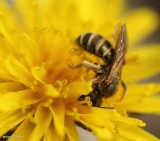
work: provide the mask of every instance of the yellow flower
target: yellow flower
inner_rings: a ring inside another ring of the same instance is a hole
[[[1,138],[8,138],[4,135],[9,131],[14,131],[8,140],[17,140],[18,136],[22,141],[68,141],[78,141],[79,137],[75,128],[75,123],[80,124],[94,133],[100,141],[119,141],[126,140],[157,141],[160,140],[140,128],[138,128],[146,125],[140,120],[126,116],[128,112],[151,113],[159,113],[160,97],[155,95],[160,89],[159,84],[151,83],[145,83],[141,84],[137,82],[153,75],[159,72],[159,62],[160,58],[158,54],[159,44],[155,45],[146,45],[149,47],[135,49],[135,43],[143,39],[158,27],[158,17],[153,11],[146,8],[139,9],[129,12],[123,6],[123,0],[103,1],[105,0],[86,0],[76,1],[72,0],[68,1],[60,0],[23,0],[2,0],[0,3],[0,61],[1,65],[0,70],[0,134]],[[97,32],[103,35],[113,43],[115,42],[111,36],[114,26],[119,22],[124,22],[127,26],[129,38],[129,47],[127,55],[127,63],[124,67],[122,80],[123,79],[127,85],[128,89],[126,97],[122,100],[118,102],[121,92],[121,87],[117,94],[110,98],[104,99],[102,106],[111,106],[115,108],[111,109],[88,106],[77,100],[83,94],[87,94],[92,91],[90,79],[94,77],[93,72],[86,72],[85,68],[81,70],[70,69],[69,64],[78,64],[86,57],[95,60],[102,61],[86,52],[79,52],[74,43],[75,39],[83,32]]]

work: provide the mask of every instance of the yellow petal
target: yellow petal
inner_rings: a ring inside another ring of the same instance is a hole
[[[146,125],[147,124],[142,121],[138,119],[125,116],[121,116],[123,117],[117,118],[113,117],[113,119],[117,124],[121,123],[119,124],[124,124],[129,125],[136,126],[139,127],[137,126],[141,127],[146,126]],[[116,127],[119,128],[121,127]]]
[[[159,52],[160,50],[160,45],[158,44],[149,44],[151,45],[147,45],[140,48],[140,47],[130,51],[131,54],[130,55],[126,61],[126,65],[124,65],[122,76],[123,81],[129,83],[142,80],[155,75],[155,74],[160,73],[160,64],[159,66],[160,58]],[[129,57],[133,55],[132,54],[136,55],[138,57],[133,60],[133,64],[132,61],[131,63]],[[128,59],[128,63],[127,65],[127,61]]]
[[[79,121],[84,121],[81,123],[86,123],[84,125],[90,124],[88,125],[94,125],[90,127],[94,128],[94,126],[97,127],[107,127],[109,129],[114,129],[115,127],[115,123],[111,121],[111,119],[105,116],[106,117],[102,117],[103,113],[104,114],[103,112],[100,116],[100,113],[98,118],[96,115],[98,113],[94,113],[94,115],[90,114],[83,114],[85,115],[81,114],[80,113],[80,118],[81,120]]]
[[[60,136],[63,138],[64,136],[64,125],[65,113],[65,109],[63,101],[59,100],[57,101],[59,102],[54,101],[56,102],[50,107],[50,109],[52,113],[54,126],[55,126],[55,129],[59,135]]]
[[[7,82],[3,83],[0,83],[0,94],[3,94],[9,92],[19,91],[24,89],[24,86],[21,84],[17,82]]]
[[[130,104],[128,104],[126,109],[124,110],[127,110],[129,112],[144,113],[151,113],[153,114],[160,113],[160,104],[159,100],[160,102],[160,97],[148,97],[146,98],[145,98],[141,101],[138,103],[128,105]]]
[[[70,117],[66,117],[65,120],[66,129],[65,127],[66,131],[66,133],[69,139],[69,141],[79,141],[78,133],[77,132],[75,126],[74,120]]]
[[[128,89],[127,93],[129,94],[126,94],[126,98],[123,100],[126,100],[130,98],[133,99],[133,97],[141,96],[145,97],[146,96],[151,96],[159,92],[160,92],[160,83],[144,83],[140,84],[142,83],[138,83],[136,84],[128,85]]]
[[[132,112],[150,113],[156,113],[160,112],[160,108],[159,110],[160,105],[159,102],[160,98],[156,95],[153,95],[160,92],[160,85],[158,82],[157,84],[149,83],[150,84],[145,84],[129,85],[127,91],[128,89],[126,96],[123,100],[119,101],[116,102],[115,105],[118,109],[125,110]]]
[[[2,60],[8,55],[8,53],[12,54],[12,51],[10,50],[10,46],[3,36],[0,36],[0,41],[2,45],[0,48],[0,60],[3,62]]]
[[[15,46],[14,40],[10,34],[12,30],[15,30],[16,25],[14,28],[13,25],[12,26],[11,21],[14,23],[8,16],[7,18],[7,14],[6,16],[3,11],[0,11],[0,30],[3,35],[7,41],[11,44],[14,49],[16,49],[16,44]]]
[[[0,55],[1,68],[0,66],[0,82],[9,82],[7,81],[15,80],[15,76],[14,78],[12,75],[11,76],[7,70],[7,69],[5,65],[5,61],[4,61],[6,58],[7,55],[8,57],[8,53],[3,55],[6,55],[1,57]],[[0,48],[0,53],[1,51],[1,46]],[[3,54],[3,51],[2,52]]]
[[[17,128],[13,134],[12,135],[13,138],[11,138],[7,141],[15,141],[19,140],[24,141],[29,141],[30,137],[30,136],[32,133],[34,129],[35,125],[36,124],[34,124],[28,120],[24,120]]]
[[[26,85],[30,85],[27,83],[32,82],[33,82],[33,77],[32,77],[29,69],[27,68],[26,67],[26,66],[19,62],[16,58],[12,56],[8,56],[6,60],[5,59],[5,64],[9,73],[11,74],[9,75],[12,75],[15,79],[16,80]]]
[[[98,140],[102,141],[111,140],[112,140],[113,137],[110,131],[106,128],[93,128],[93,131],[92,132],[97,136]]]
[[[43,107],[40,105],[39,105],[36,111],[35,115],[36,125],[30,137],[30,141],[39,141],[43,136],[46,132],[51,122],[52,118],[52,117],[48,108]]]
[[[63,141],[63,137],[58,135],[55,129],[53,124],[51,123],[46,133],[45,133],[43,141],[54,141],[52,140],[57,141]]]
[[[33,93],[32,92],[30,89],[26,89],[26,90],[19,91],[17,92],[13,92],[5,93],[0,95],[1,99],[0,97],[0,111],[5,111],[21,108],[28,106],[37,102],[40,101],[40,97],[39,97]]]
[[[111,133],[111,131],[106,125],[102,126],[95,126],[94,124],[86,122],[82,120],[79,120],[79,121],[83,126],[84,124],[86,129],[87,128],[91,130],[93,134],[95,134],[98,139],[98,140],[102,141],[111,140],[113,136],[112,137],[112,132],[116,132],[113,128]]]
[[[6,70],[0,68],[0,82],[6,82],[12,80],[13,78],[14,77],[10,76],[10,74],[8,74]]]
[[[114,129],[115,127],[115,122],[112,121],[114,116],[116,118],[121,118],[119,114],[114,110],[116,109],[107,109],[99,108],[84,106],[80,106],[77,111],[77,112],[76,114],[74,110],[72,114],[69,115],[73,115],[76,121],[80,122],[87,127],[93,129],[91,128],[98,127],[106,127],[110,130]],[[69,114],[68,112],[67,114]],[[100,116],[97,116],[98,115]]]
[[[40,54],[40,48],[32,38],[31,36],[26,33],[23,33],[18,36],[20,37],[15,40],[15,43],[17,39],[18,40],[17,43],[17,50],[18,48],[16,55],[17,58],[24,64],[28,67],[31,67],[40,63],[41,61],[41,59],[39,59],[44,57],[41,55]]]
[[[159,141],[159,139],[152,135],[148,132],[140,128],[132,126],[129,126],[125,124],[122,125],[121,123],[119,133],[118,132],[117,136],[120,136],[124,138],[125,139],[136,141]],[[117,138],[118,140],[118,137]]]
[[[97,127],[107,127],[111,131],[115,130],[116,126],[119,122],[124,124],[128,124],[136,126],[145,126],[145,123],[144,123],[140,120],[137,119],[124,116],[122,116],[114,109],[106,109],[96,108],[98,109],[92,108],[92,110],[90,110],[90,112],[84,114],[80,113],[79,114],[80,118],[79,116],[80,121],[87,123],[91,125],[93,125]],[[98,117],[95,115],[99,115]]]
[[[39,17],[43,15],[40,15],[40,7],[41,9],[40,2],[38,1],[23,1],[23,2],[18,0],[10,1],[4,1],[2,0],[0,3],[1,8],[3,8],[4,12],[12,18],[14,19],[13,22],[10,23],[13,27],[22,30],[20,31],[24,30],[31,33],[32,31],[33,33],[33,29],[35,26],[36,25],[38,26],[39,25],[42,23],[41,19],[44,19]],[[30,9],[31,10],[27,12],[26,9]],[[36,24],[38,23],[39,23],[38,25]]]
[[[129,38],[129,44],[131,44],[142,40],[149,36],[150,34],[158,28],[159,24],[159,18],[157,14],[152,10],[148,8],[141,8],[143,7],[136,9],[130,12],[126,12],[125,14],[126,14],[123,18],[127,25],[128,34]],[[143,16],[146,15],[148,16]]]
[[[45,82],[43,81],[45,77],[46,73],[46,71],[43,67],[35,66],[37,67],[32,67],[32,70],[31,71],[35,79],[43,83]]]
[[[0,132],[0,136],[1,136],[7,132],[20,123],[24,120],[25,116],[26,115],[23,115],[22,111],[18,110],[14,111],[13,109],[13,111],[5,112],[1,112],[0,121],[0,130],[1,128]]]
[[[92,91],[92,86],[91,88],[92,83],[90,82],[81,81],[79,82],[74,82],[69,84],[68,86],[70,94],[69,97],[72,98],[76,98],[77,99],[80,95],[84,94],[83,95],[87,94]]]

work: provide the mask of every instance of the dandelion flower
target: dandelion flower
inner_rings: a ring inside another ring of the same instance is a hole
[[[93,72],[86,72],[86,70],[76,70],[69,67],[70,63],[77,64],[87,57],[94,60],[98,59],[84,52],[79,52],[76,48],[74,42],[78,35],[85,31],[97,32],[103,35],[114,43],[109,35],[113,32],[115,24],[121,21],[127,23],[129,39],[132,46],[141,39],[144,39],[147,35],[155,30],[158,26],[158,17],[154,12],[146,8],[137,10],[126,14],[123,10],[123,1],[114,0],[112,1],[86,1],[84,0],[80,1],[46,0],[48,1],[38,0],[29,1],[27,0],[2,0],[0,3],[0,61],[1,65],[0,70],[0,138],[8,138],[8,140],[17,140],[18,136],[22,141],[68,141],[78,141],[79,139],[74,123],[80,124],[95,134],[100,141],[112,141],[131,140],[135,141],[139,140],[146,141],[150,140],[154,141],[158,141],[158,139],[140,128],[146,125],[143,121],[126,116],[128,112],[151,113],[159,113],[160,109],[158,109],[160,98],[153,95],[159,91],[159,84],[137,84],[137,82],[159,72],[158,60],[153,62],[150,58],[156,55],[159,45],[152,45],[144,50],[141,48],[134,49],[134,47],[128,50],[128,54],[127,58],[128,62],[124,69],[123,79],[127,84],[128,88],[127,97],[120,101],[117,100],[121,92],[110,98],[103,100],[102,106],[111,106],[115,108],[111,109],[94,107],[84,104],[77,100],[82,94],[87,94],[92,91],[92,83],[88,80],[94,77]],[[14,133],[10,136],[4,136],[9,130]],[[135,24],[135,19],[141,23],[139,25]],[[157,54],[157,60],[160,59]],[[152,24],[148,23],[152,20]],[[149,104],[153,104],[151,108]],[[147,14],[146,18],[143,16]],[[143,20],[137,20],[143,18]],[[134,26],[134,32],[132,29]],[[150,70],[145,69],[150,68]]]

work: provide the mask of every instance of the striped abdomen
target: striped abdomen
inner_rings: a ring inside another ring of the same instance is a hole
[[[113,61],[114,54],[114,50],[109,42],[100,35],[93,33],[84,33],[78,37],[77,40],[77,44],[84,49],[91,53],[96,55],[97,56],[102,58],[107,64],[111,64]]]

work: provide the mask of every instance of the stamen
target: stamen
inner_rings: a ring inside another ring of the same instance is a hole
[[[66,79],[61,81],[59,80],[57,80],[57,82],[59,86],[58,91],[62,91],[65,87],[67,85],[68,81]]]
[[[43,105],[45,107],[49,107],[53,102],[53,98],[52,100],[51,98],[47,100]]]
[[[88,106],[92,106],[91,98],[88,96],[85,97],[85,102],[86,102]]]
[[[72,110],[73,112],[73,116],[78,119],[79,117],[78,113],[78,109],[77,108],[73,108]]]
[[[57,80],[57,82],[59,86],[59,87],[63,87],[67,84],[67,80],[66,79],[61,81],[59,80]]]
[[[38,85],[38,83],[35,79],[34,81],[30,82],[29,81],[26,85],[32,89],[34,91],[37,89],[34,87]]]
[[[70,97],[69,96],[69,91],[70,91],[68,87],[66,87],[64,94],[63,92],[63,97],[66,98]]]
[[[48,85],[44,85],[44,92],[46,96],[53,97],[55,98],[59,96],[59,92],[58,91],[55,87],[50,84],[46,84]]]

